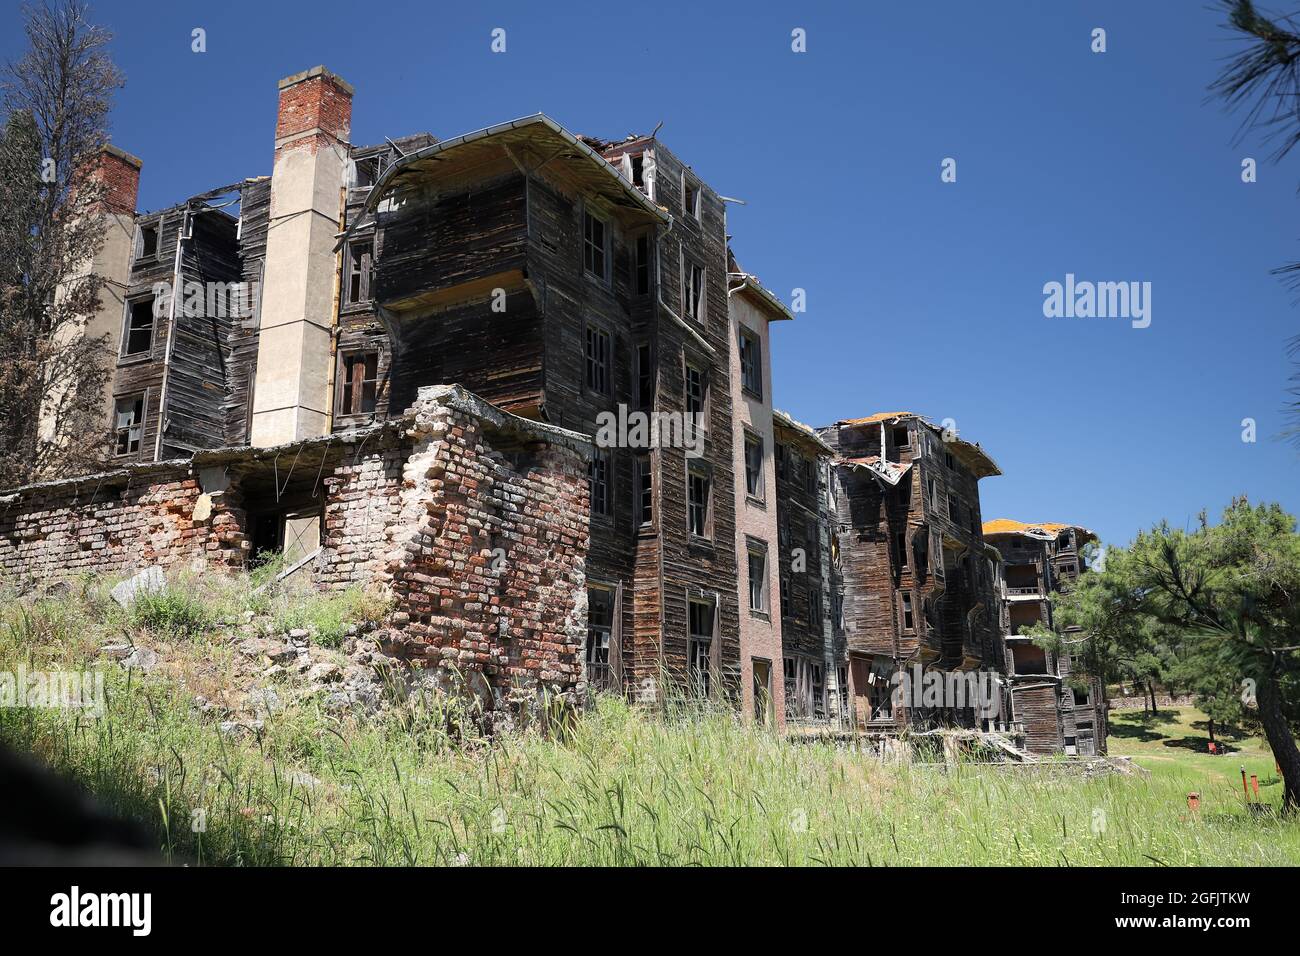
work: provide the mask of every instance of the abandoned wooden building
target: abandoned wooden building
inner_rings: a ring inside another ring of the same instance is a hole
[[[1024,632],[1040,623],[1055,628],[1050,598],[1053,592],[1069,589],[1085,570],[1082,548],[1097,535],[1078,525],[1051,523],[1030,524],[1008,519],[996,519],[983,525],[984,537],[1000,552],[1004,565],[1002,602],[1007,650],[1007,664],[1015,718],[1024,728],[1025,747],[1032,753],[1065,753],[1086,756],[1106,753],[1107,703],[1100,681],[1072,675],[1072,659],[1068,649],[1060,654],[1036,645]],[[1079,627],[1059,628],[1067,648],[1087,639]]]
[[[584,616],[579,677],[559,666],[567,682],[654,700],[668,681],[689,692],[725,697],[761,723],[889,734],[932,727],[1003,728],[1010,715],[979,713],[971,701],[923,706],[897,697],[897,678],[914,667],[947,675],[990,671],[999,700],[1007,697],[1000,556],[982,532],[978,481],[1001,472],[987,453],[913,413],[884,413],[813,429],[772,408],[772,326],[795,314],[737,261],[729,245],[725,200],[655,135],[605,140],[574,134],[540,113],[443,140],[425,132],[358,147],[350,143],[353,87],[321,66],[281,80],[271,173],[212,189],[158,212],[135,212],[141,162],[109,146],[98,160],[113,189],[116,230],[131,239],[110,243],[96,265],[120,294],[103,302],[98,325],[114,328],[104,448],[106,474],[219,460],[237,477],[241,556],[281,550],[294,560],[317,554],[324,584],[341,583],[340,566],[371,568],[391,542],[393,522],[371,518],[394,510],[405,462],[366,458],[365,441],[397,441],[386,428],[411,419],[429,389],[457,385],[488,409],[551,429],[500,451],[511,478],[558,436],[590,436],[581,563]],[[425,568],[417,573],[476,591],[485,538],[474,533],[453,556],[456,570]],[[438,604],[407,592],[403,625],[440,648]],[[1058,735],[1083,741],[1088,722],[1072,711]],[[520,428],[491,425],[494,443]]]
[[[933,670],[947,674],[981,671],[989,674],[996,695],[1002,693],[996,675],[1002,671],[1003,652],[994,582],[994,556],[986,550],[981,531],[979,480],[1001,473],[990,456],[981,448],[910,412],[890,412],[841,421],[819,432],[833,451],[837,485],[832,516],[838,539],[836,550],[845,593],[839,616],[843,624],[854,720],[862,728],[958,726],[986,729],[992,719],[964,699],[934,706],[895,692],[907,675]]]

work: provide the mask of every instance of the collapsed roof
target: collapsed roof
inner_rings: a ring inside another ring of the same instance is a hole
[[[846,419],[835,422],[838,427],[861,427],[873,425],[891,425],[912,420],[916,420],[943,440],[946,448],[965,464],[979,478],[1001,475],[1001,470],[987,452],[977,443],[967,442],[957,437],[953,431],[935,424],[924,416],[912,412],[899,411],[876,413],[862,418]]]
[[[1043,540],[1055,540],[1063,531],[1074,529],[1083,541],[1099,539],[1094,532],[1078,524],[1044,522],[1038,523],[1027,523],[1005,518],[998,518],[983,523],[983,533],[985,537],[996,535],[1018,535]]]

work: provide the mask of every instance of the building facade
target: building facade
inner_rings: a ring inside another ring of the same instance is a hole
[[[1106,753],[1107,715],[1106,699],[1100,680],[1075,675],[1069,647],[1087,639],[1080,627],[1057,628],[1052,615],[1051,594],[1069,589],[1086,570],[1081,549],[1097,536],[1084,527],[1054,523],[1033,524],[998,518],[983,525],[986,538],[1000,553],[1004,567],[1001,598],[1006,637],[1006,661],[1015,720],[1023,729],[1026,749],[1033,753],[1090,756]],[[1040,624],[1059,631],[1065,648],[1059,653],[1038,646],[1026,632]]]

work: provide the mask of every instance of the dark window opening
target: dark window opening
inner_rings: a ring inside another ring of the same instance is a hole
[[[764,491],[762,470],[763,452],[763,443],[760,437],[746,434],[745,439],[745,447],[744,451],[746,490],[748,495],[760,499],[764,498]]]
[[[910,448],[910,440],[908,428],[905,426],[899,426],[892,429],[892,438],[895,449]]]
[[[373,271],[373,242],[367,241],[352,244],[349,248],[349,265],[345,304],[357,304],[370,301]]]
[[[691,600],[689,604],[689,680],[691,690],[699,696],[706,696],[710,693],[712,664],[711,656],[714,626],[714,608],[712,602]]]
[[[607,457],[601,453],[597,453],[592,459],[589,464],[590,507],[593,514],[606,516],[609,512],[609,463]]]
[[[152,297],[131,302],[123,351],[123,355],[130,356],[147,353],[152,348],[155,322],[155,304],[157,300]]]
[[[908,566],[908,552],[905,532],[897,532],[895,538],[897,560],[899,569],[906,569]]]
[[[692,424],[698,422],[703,416],[705,411],[707,394],[707,376],[705,371],[687,363],[685,370],[686,411],[688,415],[694,416]]]
[[[611,689],[610,647],[613,630],[613,618],[614,604],[612,592],[604,588],[588,588],[588,617],[586,659],[588,681],[594,688],[604,690]]]
[[[644,191],[645,187],[644,176],[644,158],[643,154],[637,154],[630,157],[633,185]]]
[[[813,587],[808,588],[808,599],[809,605],[808,622],[810,631],[815,634],[820,633],[822,626],[822,608],[820,591]]]
[[[141,225],[141,247],[140,258],[155,258],[159,251],[159,224]]]
[[[652,362],[651,346],[647,343],[640,343],[637,347],[637,392],[636,396],[638,407],[645,409],[652,407],[654,394],[654,372]]]
[[[688,526],[691,534],[700,537],[708,537],[708,529],[710,494],[710,479],[708,473],[703,468],[691,467],[688,472]]]
[[[906,593],[901,594],[902,606],[903,627],[904,631],[909,632],[914,629],[914,619],[911,594]]]
[[[144,412],[144,395],[138,395],[118,399],[115,404],[115,454],[120,455],[133,454],[139,451],[142,439]]]
[[[742,329],[739,343],[742,387],[757,397],[762,398],[761,341],[750,332]]]
[[[683,283],[684,311],[687,317],[697,322],[702,321],[704,294],[704,270],[699,266],[687,263],[683,271]]]
[[[587,330],[586,353],[586,384],[588,389],[602,395],[609,394],[610,338],[608,332],[590,325]]]
[[[638,295],[647,295],[650,290],[650,240],[648,234],[643,233],[635,238],[635,271],[636,291]]]
[[[345,355],[342,360],[343,367],[340,415],[364,414],[371,414],[376,410],[378,375],[378,352]]]
[[[699,188],[688,179],[683,178],[683,211],[698,220],[700,216]]]
[[[381,171],[381,156],[372,156],[354,161],[353,188],[360,189],[372,187],[377,180]]]
[[[651,467],[651,460],[649,454],[641,454],[636,457],[636,499],[634,505],[638,523],[642,525],[650,525],[653,520],[653,483]]]
[[[606,277],[607,241],[607,228],[604,222],[587,211],[584,215],[584,267],[586,271],[603,281]]]
[[[767,590],[767,556],[766,549],[756,545],[750,545],[748,552],[748,570],[749,604],[750,609],[755,611],[764,612],[768,611]]]

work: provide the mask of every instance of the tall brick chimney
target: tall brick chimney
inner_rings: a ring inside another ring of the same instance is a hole
[[[328,383],[336,269],[335,241],[341,214],[342,192],[348,155],[353,87],[321,66],[281,79],[271,188],[270,221],[263,277],[261,315],[250,444],[268,446],[326,433],[329,409]]]
[[[142,160],[110,144],[105,144],[87,160],[87,179],[104,185],[104,196],[90,210],[90,215],[102,218],[104,225],[103,243],[95,256],[77,274],[65,278],[65,285],[87,274],[99,275],[103,281],[97,308],[82,327],[67,327],[61,334],[67,336],[105,337],[106,342],[101,361],[111,373],[120,344],[126,296],[135,238],[135,217]],[[47,383],[45,399],[39,412],[39,433],[44,441],[92,441],[96,436],[58,434],[59,426],[54,413],[69,384],[58,380]],[[104,388],[102,425],[104,434],[108,434],[113,408],[111,382]]]
[[[137,205],[140,173],[142,166],[140,159],[110,144],[104,144],[88,163],[88,178],[104,184],[105,192],[102,202],[104,211],[113,214],[135,215]]]

